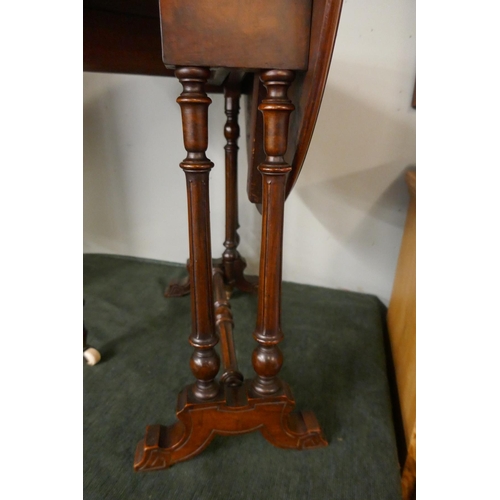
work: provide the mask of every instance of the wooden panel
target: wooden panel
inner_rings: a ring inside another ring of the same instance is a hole
[[[402,484],[405,500],[415,498],[416,472],[416,175],[415,171],[409,171],[406,176],[410,194],[410,202],[396,272],[387,318],[389,335],[399,397],[400,407],[408,453],[403,469]]]
[[[157,0],[148,1],[143,4],[138,0],[132,1],[106,0],[88,1],[84,3],[83,18],[83,70],[90,72],[133,74],[159,76],[174,76],[174,70],[166,68],[162,61],[161,46],[161,33]],[[217,93],[223,92],[222,84],[227,76],[228,70],[213,70],[209,82],[206,88],[206,92]],[[107,10],[101,10],[93,7],[99,7]]]
[[[406,460],[403,469],[401,483],[403,500],[416,500],[416,428],[414,427],[408,446],[408,451]]]
[[[408,172],[407,177],[411,196],[409,208],[397,266],[395,279],[388,312],[388,326],[395,369],[406,441],[410,442],[415,422],[416,402],[416,256],[415,246],[416,242],[416,173]]]
[[[163,45],[163,62],[168,66],[196,66],[273,69],[307,69],[311,11],[311,0],[160,0],[160,9]]]
[[[159,19],[149,17],[90,9],[83,9],[83,71],[122,73],[169,76],[173,76],[173,70],[166,69],[162,62],[161,53],[161,41]]]

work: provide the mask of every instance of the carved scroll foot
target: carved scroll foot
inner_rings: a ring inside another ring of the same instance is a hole
[[[294,412],[289,414],[282,424],[271,432],[269,426],[266,426],[261,429],[263,436],[273,445],[281,448],[296,449],[300,450],[307,449],[312,449],[329,446],[324,436],[318,422],[313,412],[309,411],[303,412]]]
[[[302,450],[328,446],[313,412],[292,412],[295,404],[287,384],[282,383],[283,390],[272,396],[260,397],[253,394],[250,383],[246,383],[240,386],[221,385],[220,393],[212,401],[202,402],[193,395],[191,385],[179,393],[177,415],[179,421],[171,426],[154,425],[146,427],[146,437],[137,444],[134,465],[135,471],[144,471],[165,469],[178,462],[190,459],[202,452],[216,435],[236,435],[260,430],[264,437],[272,444],[281,448]]]
[[[177,280],[172,281],[169,285],[167,289],[165,290],[164,295],[167,298],[181,297],[189,294],[191,288],[190,283],[189,276],[188,276],[179,281]]]
[[[188,259],[186,266],[188,271],[188,275],[184,278],[180,280],[174,280],[170,282],[169,286],[165,290],[163,295],[167,298],[173,298],[185,296],[189,294],[191,289],[189,274],[189,268],[190,264]]]

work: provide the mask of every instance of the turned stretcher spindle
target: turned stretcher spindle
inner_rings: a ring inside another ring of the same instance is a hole
[[[233,333],[234,322],[229,301],[227,297],[223,276],[224,271],[220,268],[214,268],[213,273],[213,280],[215,319],[216,327],[218,331],[220,339],[222,362],[224,371],[221,377],[221,382],[231,386],[238,386],[242,384],[243,380],[243,376],[238,369]]]

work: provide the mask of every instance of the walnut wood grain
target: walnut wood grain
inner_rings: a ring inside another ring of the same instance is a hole
[[[328,446],[313,412],[293,412],[295,402],[288,385],[277,377],[284,359],[277,345],[283,337],[280,324],[283,223],[286,181],[290,167],[285,161],[289,117],[294,108],[287,96],[287,90],[294,77],[292,70],[269,70],[261,75],[268,94],[259,107],[264,117],[264,148],[267,155],[261,165],[264,198],[260,273],[263,279],[259,291],[257,322],[254,337],[259,344],[253,354],[252,361],[256,374],[255,378],[244,382],[238,367],[233,336],[233,319],[227,293],[223,260],[213,268],[213,286],[206,281],[210,263],[210,229],[208,217],[208,174],[213,164],[204,156],[207,148],[207,109],[210,102],[204,91],[204,85],[210,73],[208,68],[188,68],[176,69],[176,75],[183,85],[184,91],[178,99],[182,111],[184,144],[188,154],[181,164],[187,178],[190,239],[190,278],[192,285],[192,332],[189,340],[195,349],[190,364],[197,381],[182,390],[178,397],[177,412],[178,421],[171,426],[155,425],[147,426],[145,438],[138,443],[134,461],[134,470],[141,471],[165,469],[177,462],[190,459],[203,451],[215,435],[234,435],[260,430],[264,437],[275,446],[298,450]],[[220,337],[224,372],[218,385],[214,380],[219,368],[219,361],[214,349],[218,337],[212,328],[214,315]],[[234,102],[226,108],[230,124],[226,134],[232,142],[236,138]],[[213,300],[213,289],[215,293],[212,316],[208,312],[209,300]],[[228,234],[234,242],[235,225],[231,223]]]
[[[312,0],[218,0],[160,0],[160,13],[162,29],[163,61],[167,67],[181,66],[201,66],[235,68],[306,69],[309,51],[309,36]]]
[[[180,392],[177,409],[178,422],[169,427],[155,425],[147,427],[145,439],[137,445],[134,467],[137,471],[161,469],[199,454],[216,434],[229,435],[259,430],[275,446],[296,449],[314,448],[328,445],[312,412],[292,412],[295,404],[288,385],[277,377],[284,359],[278,345],[284,336],[281,330],[281,277],[284,206],[286,197],[300,171],[314,127],[324,88],[340,12],[341,0],[160,0],[160,17],[151,0],[84,0],[84,70],[171,76],[175,73],[184,89],[177,101],[181,109],[184,145],[188,155],[180,164],[186,176],[190,249],[189,280],[178,289],[179,294],[191,291],[192,330],[188,340],[193,348],[190,365],[196,381]],[[242,92],[250,92],[250,171],[255,173],[248,191],[257,193],[252,201],[262,204],[262,232],[258,310],[254,337],[258,344],[252,358],[256,378],[245,382],[238,369],[233,334],[233,319],[228,298],[231,287],[255,291],[256,285],[243,276],[245,264],[238,252],[237,152],[239,99]],[[219,91],[225,89],[226,184],[226,234],[222,259],[212,271],[209,206],[209,174],[213,164],[206,156],[208,141],[208,91]],[[221,363],[215,349],[220,333],[224,372],[219,383],[215,380]],[[252,86],[249,76],[253,71],[256,75]],[[162,65],[157,51],[162,49]]]
[[[222,265],[224,269],[224,280],[231,290],[235,288],[245,292],[256,293],[258,286],[258,279],[253,276],[245,277],[244,272],[247,264],[238,251],[239,236],[237,231],[239,227],[238,212],[238,143],[240,132],[238,121],[242,81],[245,73],[233,71],[225,81],[224,88],[226,122],[224,128],[224,134],[226,139],[225,152],[225,201],[226,205],[225,220],[225,238],[224,245],[225,249],[222,256]]]
[[[234,322],[230,304],[224,281],[224,270],[220,267],[213,268],[213,284],[215,299],[214,307],[216,327],[219,334],[223,369],[223,373],[221,377],[221,382],[230,386],[239,385],[243,382],[243,376],[239,370],[236,356],[236,352],[233,335]]]
[[[246,276],[244,272],[246,265],[246,260],[238,253],[239,236],[237,231],[239,227],[238,216],[238,150],[239,126],[238,121],[240,97],[245,76],[245,71],[232,71],[226,79],[223,86],[224,90],[225,112],[227,118],[224,127],[224,134],[226,139],[225,152],[225,202],[226,206],[225,217],[225,232],[224,251],[220,262],[214,262],[214,266],[223,268],[223,279],[229,293],[235,288],[247,293],[256,293],[258,288],[258,278],[254,276]],[[189,294],[191,285],[188,277],[181,280],[173,280],[164,292],[165,297],[170,298],[180,297]],[[187,266],[189,274],[189,260]]]
[[[95,72],[173,76],[175,70],[165,68],[161,59],[161,38],[158,18],[141,16],[125,13],[104,11],[93,8],[83,8],[83,71]]]
[[[147,427],[145,438],[137,444],[133,468],[137,471],[147,471],[165,469],[178,462],[190,459],[203,451],[216,435],[228,436],[242,434],[259,430],[270,443],[281,448],[303,450],[323,447],[327,444],[313,412],[293,412],[295,402],[287,384],[283,383],[280,393],[264,398],[254,397],[248,381],[240,387],[221,386],[220,394],[211,403],[201,403],[192,399],[190,388],[185,388],[179,395],[177,405],[177,422],[171,426],[155,425]]]
[[[281,288],[284,209],[286,180],[291,168],[283,159],[287,149],[289,118],[294,106],[287,96],[287,90],[294,77],[293,72],[284,70],[271,70],[263,73],[261,79],[268,93],[259,107],[264,119],[264,149],[266,157],[259,167],[262,177],[263,204],[262,209],[262,228],[257,321],[254,338],[259,344],[253,353],[252,362],[257,375],[252,383],[255,392],[262,395],[271,394],[279,390],[281,382],[278,377],[284,358],[277,344],[284,338],[281,328]]]
[[[219,358],[214,348],[218,341],[215,329],[213,306],[212,269],[209,206],[209,174],[213,164],[205,155],[208,144],[208,110],[211,100],[205,93],[204,86],[210,74],[210,70],[206,68],[178,68],[175,74],[183,86],[183,92],[177,100],[181,108],[184,145],[188,155],[180,164],[186,175],[188,206],[190,263],[190,281],[192,285],[191,301],[192,319],[192,331],[189,340],[194,349],[190,364],[193,373],[197,380],[192,389],[197,398],[202,400],[214,398],[219,389],[215,378],[219,370],[220,363]]]
[[[90,72],[130,74],[174,77],[174,69],[165,67],[162,61],[162,47],[158,0],[84,0],[83,5],[83,71]],[[228,74],[228,70],[213,70],[205,88],[207,92],[220,94],[223,90],[222,83]]]

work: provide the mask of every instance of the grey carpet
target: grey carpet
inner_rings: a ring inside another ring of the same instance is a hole
[[[188,363],[192,351],[187,340],[190,330],[190,298],[165,299],[162,292],[171,278],[185,275],[183,266],[145,260],[106,255],[84,255],[84,297],[86,301],[84,316],[90,343],[101,351],[102,363],[92,367],[84,365],[84,499],[261,500],[329,499],[340,500],[389,500],[401,498],[400,481],[383,345],[383,325],[380,303],[375,296],[288,283],[283,284],[283,328],[285,339],[281,345],[285,361],[280,376],[291,385],[299,409],[314,410],[329,443],[327,448],[304,451],[281,450],[272,446],[258,433],[232,437],[217,437],[203,453],[191,460],[177,464],[165,471],[138,473],[133,472],[133,456],[137,442],[143,438],[146,425],[174,423],[177,392],[193,380]],[[250,358],[255,343],[251,335],[255,325],[256,297],[236,292],[231,301],[235,322],[235,339],[240,368],[248,378],[253,374]]]

